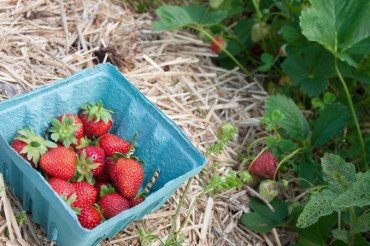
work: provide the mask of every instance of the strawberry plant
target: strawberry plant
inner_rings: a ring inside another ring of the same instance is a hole
[[[333,0],[295,0],[291,1],[229,0],[216,0],[203,5],[173,6],[165,5],[158,8],[155,12],[158,18],[152,22],[155,30],[168,30],[182,28],[194,29],[203,41],[210,43],[210,49],[217,54],[213,61],[222,67],[230,69],[236,66],[250,78],[256,73],[266,73],[268,79],[264,85],[270,94],[265,103],[265,114],[261,121],[266,131],[266,135],[251,142],[240,155],[243,169],[238,175],[241,180],[251,185],[259,185],[260,195],[275,208],[279,214],[261,213],[268,208],[265,203],[251,202],[253,214],[247,214],[243,221],[249,228],[258,232],[266,232],[279,225],[288,226],[299,233],[298,242],[304,245],[322,245],[331,237],[338,244],[360,245],[364,240],[361,233],[369,229],[364,220],[368,218],[369,190],[365,181],[368,172],[370,159],[370,137],[368,133],[369,112],[370,56],[370,29],[367,21],[370,17],[370,6],[361,1]],[[280,190],[292,185],[298,185],[295,181],[299,181],[300,189],[310,189],[311,197],[301,203],[288,200],[284,201]],[[285,181],[285,174],[288,170],[296,176]],[[344,165],[350,167],[345,174],[338,170]],[[333,191],[335,179],[335,185],[343,189]],[[209,149],[217,151],[218,147],[216,144]],[[363,199],[358,203],[351,203],[359,200],[359,196]],[[352,175],[351,180],[345,175]],[[334,225],[339,227],[333,231]],[[346,165],[346,161],[353,163]]]

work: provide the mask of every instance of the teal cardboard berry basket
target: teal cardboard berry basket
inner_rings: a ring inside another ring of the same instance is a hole
[[[46,230],[48,239],[56,241],[57,246],[95,245],[105,238],[113,237],[116,233],[125,228],[132,222],[160,208],[178,188],[184,181],[200,172],[207,160],[192,144],[175,123],[156,107],[119,72],[117,68],[109,64],[97,65],[95,70],[87,69],[60,81],[12,99],[6,100],[0,103],[0,171],[9,187],[10,191],[21,199],[24,209],[32,213],[32,219]],[[87,230],[80,225],[75,214],[54,192],[43,177],[35,170],[10,147],[11,142],[21,127],[31,126],[38,134],[43,135],[50,123],[50,118],[67,113],[78,113],[81,105],[94,101],[98,103],[100,99],[107,108],[115,110],[113,127],[110,132],[130,141],[137,131],[135,155],[144,161],[144,177],[141,189],[145,188],[158,169],[159,175],[152,187],[145,201],[132,209],[127,210],[97,226],[92,230]]]

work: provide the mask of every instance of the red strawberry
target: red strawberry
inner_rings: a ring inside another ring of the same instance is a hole
[[[64,195],[65,195],[67,199],[74,193],[76,193],[76,190],[73,184],[70,183],[65,180],[64,180],[57,178],[50,178],[48,181],[49,184],[52,188],[59,196]]]
[[[120,158],[114,166],[110,170],[110,175],[111,179],[123,197],[129,199],[135,197],[142,183],[143,178],[144,174],[143,170],[140,164],[134,160],[125,158]]]
[[[48,151],[48,148],[56,148],[57,146],[56,144],[50,141],[45,141],[42,137],[35,134],[32,128],[29,129],[31,130],[23,129],[17,132],[20,134],[12,141],[11,146],[13,149],[27,161],[30,163],[33,168],[37,167],[40,157]]]
[[[251,50],[252,53],[255,57],[260,58],[261,56],[264,52],[260,45],[258,44],[257,44],[253,46]]]
[[[119,153],[115,153],[113,157],[109,157],[106,162],[103,168],[103,169],[100,174],[96,176],[97,181],[102,182],[110,182],[111,180],[110,181],[109,171],[111,167],[115,165],[117,160],[120,158],[125,157],[123,154]]]
[[[71,206],[75,207],[82,208],[89,206],[91,206],[95,203],[97,196],[97,191],[93,186],[88,183],[84,181],[80,181],[82,182],[74,182],[72,183],[76,189],[77,198],[76,199],[72,204]]]
[[[128,199],[129,204],[130,208],[131,208],[143,202],[145,199],[144,195],[140,195],[140,196],[130,199]]]
[[[58,147],[53,149],[41,156],[40,161],[40,166],[48,175],[65,180],[70,179],[74,175],[75,171],[76,156],[71,150],[65,147]]]
[[[111,218],[115,216],[121,212],[127,209],[129,209],[129,204],[127,200],[117,193],[112,193],[104,196],[100,199],[99,203],[103,216],[107,219]]]
[[[102,148],[104,149],[105,155],[107,157],[113,157],[116,152],[124,154],[127,153],[130,147],[130,144],[126,141],[122,139],[115,135],[107,133],[100,137],[97,141],[97,145]]]
[[[276,158],[272,153],[268,152],[264,152],[253,162],[249,168],[250,173],[258,176],[268,178],[272,178],[273,175],[276,169]]]
[[[62,115],[56,118],[51,119],[52,127],[49,128],[49,131],[52,132],[51,137],[51,139],[57,142],[63,143],[64,146],[68,148],[72,145],[73,149],[74,148],[78,145],[79,141],[83,136],[83,126],[81,121],[76,115],[72,114],[65,114],[67,115]]]
[[[109,172],[110,168],[116,164],[116,161],[112,159],[108,159],[105,163],[105,164],[102,171],[101,171],[99,175],[96,176],[96,180],[100,182],[109,182],[110,180]]]
[[[217,42],[217,43],[214,41],[211,42],[211,44],[210,48],[214,53],[219,54],[222,50],[220,46],[218,45],[220,45],[225,48],[226,48],[227,44],[223,38],[219,36],[215,36],[214,38]]]
[[[88,138],[99,137],[108,132],[111,127],[113,123],[111,114],[113,111],[105,109],[100,101],[97,106],[93,101],[89,104],[83,105],[81,110],[80,117],[84,127],[84,133]]]
[[[81,157],[82,152],[85,151],[86,157],[87,158],[92,158],[92,163],[96,164],[100,164],[97,167],[91,170],[92,172],[92,176],[97,176],[102,170],[104,166],[104,162],[105,158],[104,150],[102,148],[94,146],[89,146],[81,148],[77,152],[77,154]]]
[[[102,219],[100,214],[98,210],[96,208],[92,207],[85,207],[81,209],[80,214],[77,215],[79,221],[82,227],[86,228],[87,229],[92,229],[96,227],[100,223]]]

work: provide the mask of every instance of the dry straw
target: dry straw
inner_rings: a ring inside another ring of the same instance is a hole
[[[222,174],[229,168],[239,169],[237,154],[245,149],[246,144],[263,134],[258,128],[258,120],[263,114],[263,103],[267,94],[257,81],[247,81],[244,75],[236,69],[228,71],[214,65],[210,59],[216,56],[209,49],[209,45],[187,31],[158,32],[152,30],[150,14],[136,14],[127,3],[116,5],[108,0],[87,0],[83,1],[67,0],[52,1],[48,0],[0,0],[0,100],[6,99],[69,76],[82,69],[89,67],[93,68],[98,62],[110,62],[117,66],[130,81],[170,118],[174,120],[200,151],[206,153],[208,147],[217,140],[217,131],[223,122],[229,122],[239,127],[239,134],[225,149],[220,155],[209,158],[208,168],[216,162],[222,166],[215,171],[210,168],[201,174],[204,179],[209,180],[214,172]],[[250,211],[248,205],[250,189],[232,189],[212,197],[202,196],[196,203],[187,223],[181,233],[185,238],[185,245],[253,245],[274,244],[279,241],[276,234],[257,235],[239,223],[243,213]],[[44,230],[32,222],[28,214],[24,222],[17,224],[14,215],[22,211],[21,202],[4,190],[1,197],[0,242],[7,245],[53,245],[45,237]],[[142,221],[136,222],[112,238],[104,240],[100,245],[140,245],[137,229],[142,224],[146,230],[153,230],[160,238],[165,239],[184,188],[183,185],[161,209],[144,217]],[[195,177],[184,200],[184,206],[178,219],[175,229],[179,228],[181,222],[193,197],[202,190],[201,181]],[[3,181],[0,177],[0,187],[4,187]]]

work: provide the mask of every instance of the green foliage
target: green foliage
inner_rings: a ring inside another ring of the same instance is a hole
[[[306,119],[301,112],[292,99],[287,97],[283,95],[274,95],[267,99],[265,106],[265,115],[271,115],[274,110],[278,109],[283,116],[282,120],[277,123],[281,128],[285,130],[290,137],[296,140],[303,140],[307,137],[309,129],[308,123]]]
[[[225,175],[221,177],[220,175],[215,174],[209,182],[205,187],[205,192],[214,191],[214,193],[218,193],[224,190],[242,186],[242,181],[238,179],[235,172],[231,170],[228,170]]]
[[[156,30],[168,30],[181,28],[185,27],[200,26],[204,26],[216,24],[222,21],[227,16],[227,12],[222,10],[213,11],[209,11],[209,9],[203,6],[196,6],[192,5],[188,6],[179,6],[163,5],[154,12],[159,16],[160,20],[153,22],[153,28]]]
[[[291,55],[283,62],[282,67],[283,71],[287,74],[294,84],[300,87],[303,92],[310,96],[316,96],[325,91],[329,84],[329,78],[337,75],[336,74],[333,64],[333,57],[330,53],[320,46],[315,44],[310,44],[299,49],[297,53]]]
[[[270,54],[266,53],[265,53],[261,55],[261,60],[263,63],[263,65],[262,65],[257,68],[259,72],[260,71],[265,72],[271,69],[271,67],[275,64],[279,57],[277,56],[275,57]]]
[[[322,145],[331,139],[337,136],[344,128],[348,123],[350,117],[350,113],[347,107],[339,103],[335,103],[327,106],[320,112],[320,116],[314,125],[312,134],[311,143],[313,147],[317,147]]]
[[[332,205],[336,208],[342,209],[351,207],[356,206],[362,207],[365,206],[370,205],[370,170],[366,171],[368,172],[362,173],[357,173],[356,177],[358,178],[352,183],[348,184],[351,186],[345,192],[339,195]]]
[[[242,218],[242,223],[252,230],[258,232],[264,233],[270,231],[277,226],[283,223],[287,215],[288,211],[288,207],[284,201],[279,200],[275,200],[271,202],[272,207],[274,208],[275,212],[272,212],[270,208],[266,204],[255,198],[251,198],[250,202],[250,206],[254,212],[246,213]]]
[[[349,225],[351,229],[351,233],[356,234],[356,233],[360,233],[370,231],[370,210],[367,210],[353,221],[350,222]]]
[[[341,211],[354,206],[362,207],[370,204],[370,171],[363,173],[356,173],[354,165],[350,163],[346,163],[341,157],[333,154],[326,154],[322,159],[322,164],[324,176],[324,179],[327,183],[327,188],[324,188],[319,191],[313,193],[309,201],[300,215],[297,222],[297,227],[305,228],[317,222],[319,218],[331,214],[335,211]],[[368,217],[365,213],[364,218]]]
[[[356,63],[350,54],[359,54],[370,53],[370,30],[368,21],[370,18],[370,5],[365,1],[329,0],[310,0],[311,7],[303,11],[300,20],[303,34],[310,40],[318,42],[342,60],[355,67]]]
[[[330,235],[332,228],[336,225],[337,221],[335,213],[327,216],[323,217],[320,218],[317,223],[314,224],[309,227],[303,229],[299,228],[295,228],[299,236],[298,237],[298,245],[311,246],[320,246],[325,245]]]

